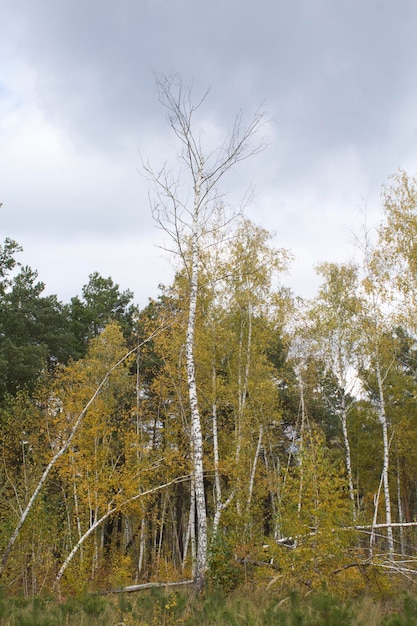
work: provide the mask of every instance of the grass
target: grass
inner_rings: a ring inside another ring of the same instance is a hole
[[[0,597],[0,626],[95,626],[169,626],[217,626],[340,626],[411,626],[417,624],[417,596],[407,593],[387,598],[376,599],[369,596],[345,600],[327,592],[301,594],[295,591],[284,595],[275,594],[262,590],[241,589],[226,595],[220,591],[208,592],[196,598],[191,592],[173,592],[156,589],[136,593],[109,597],[85,595],[59,603],[52,599],[38,597],[31,599]]]

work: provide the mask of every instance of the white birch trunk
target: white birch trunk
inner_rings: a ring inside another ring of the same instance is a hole
[[[304,484],[304,466],[303,459],[304,437],[304,430],[306,414],[305,413],[304,388],[302,380],[300,376],[299,380],[300,394],[301,421],[300,432],[300,445],[299,449],[300,463],[300,480],[298,501],[297,506],[297,510],[299,516],[302,508],[302,500]]]
[[[402,503],[401,488],[401,479],[400,464],[399,460],[398,451],[397,452],[397,492],[398,514],[398,520],[401,525],[404,521],[404,516]],[[401,553],[403,557],[405,554],[404,531],[403,526],[400,526],[400,537]]]
[[[218,433],[217,413],[216,394],[216,375],[215,368],[213,365],[212,379],[214,400],[212,406],[212,423],[213,445],[214,469],[215,501],[215,515],[214,515],[212,532],[211,545],[215,539],[220,521],[220,518],[222,510],[222,501],[221,486],[219,470],[219,456]]]
[[[215,481],[215,513],[213,518],[213,522],[211,540],[211,546],[216,538],[222,512],[229,506],[234,497],[234,491],[232,491],[227,500],[223,503],[220,478],[219,465],[218,427],[217,418],[217,405],[215,399],[212,406],[212,422],[213,444],[214,467]],[[213,385],[213,395],[216,399],[216,383],[216,377],[215,368],[213,367],[212,379]]]
[[[203,441],[196,381],[194,349],[200,254],[203,249],[203,238],[213,230],[221,230],[231,221],[228,217],[222,225],[213,223],[214,212],[222,202],[222,195],[215,189],[222,176],[237,163],[258,152],[261,146],[251,149],[249,140],[258,129],[262,120],[262,114],[257,113],[246,128],[241,128],[241,119],[237,117],[229,139],[218,149],[208,151],[208,164],[204,159],[200,138],[194,135],[192,124],[193,115],[204,100],[205,95],[195,107],[190,100],[190,93],[184,90],[180,81],[176,81],[176,77],[155,76],[161,103],[167,108],[169,123],[182,147],[180,158],[193,182],[194,201],[193,208],[188,207],[188,194],[182,192],[181,173],[175,179],[165,166],[156,174],[148,165],[144,167],[154,187],[156,198],[153,204],[153,213],[157,222],[174,241],[176,250],[182,259],[187,270],[189,282],[189,306],[185,346],[187,378],[191,418],[191,446],[197,525],[197,549],[194,585],[196,592],[204,588],[207,563],[207,518],[203,470]]]
[[[138,576],[142,572],[144,564],[145,559],[146,541],[146,522],[145,511],[141,522],[140,539],[139,553],[138,562]]]
[[[182,570],[184,571],[188,551],[189,543],[191,546],[191,554],[192,576],[194,577],[196,554],[195,527],[195,498],[194,481],[192,477],[190,488],[190,504],[189,519],[187,527],[186,535],[184,539],[184,555],[183,559]]]
[[[385,518],[387,526],[387,536],[388,542],[389,558],[393,560],[394,552],[394,547],[393,534],[391,525],[392,521],[391,510],[391,501],[389,487],[389,451],[388,424],[385,409],[385,403],[383,391],[383,383],[380,370],[379,361],[377,357],[376,366],[376,370],[379,395],[379,408],[378,406],[379,419],[382,427],[383,439],[383,465],[382,474],[384,494],[385,504]]]
[[[356,521],[357,514],[356,516],[355,496],[353,482],[352,468],[351,457],[350,444],[348,436],[347,425],[347,416],[346,399],[344,393],[342,396],[342,405],[341,418],[343,438],[345,450],[345,460],[348,482],[349,495],[351,502],[352,509],[353,521]]]
[[[241,325],[239,347],[238,380],[238,413],[236,427],[236,451],[235,455],[236,459],[236,467],[237,471],[240,463],[240,457],[242,442],[242,425],[245,411],[248,388],[250,370],[251,358],[252,330],[252,304],[248,301],[248,323],[247,340],[245,350],[245,357],[243,357],[243,319]],[[241,515],[242,509],[240,499],[241,486],[240,481],[240,474],[238,470],[237,489],[236,508],[238,515]]]
[[[249,512],[251,504],[253,492],[255,476],[256,473],[257,463],[261,449],[262,444],[263,430],[263,426],[261,423],[260,427],[258,440],[255,454],[254,456],[253,465],[250,478],[248,499],[247,506],[248,512]]]
[[[375,530],[377,526],[378,511],[380,495],[382,487],[383,479],[383,475],[381,474],[380,482],[379,483],[377,492],[374,496],[374,511],[370,537],[370,557],[373,558],[373,551],[375,543]]]
[[[195,590],[199,592],[203,590],[205,583],[205,576],[207,565],[207,519],[205,497],[203,466],[203,444],[195,373],[194,344],[196,314],[198,290],[198,273],[199,267],[198,244],[198,217],[200,198],[200,189],[202,172],[200,170],[195,190],[195,205],[193,219],[193,227],[191,257],[190,288],[190,296],[185,350],[186,354],[186,364],[191,416],[191,432],[193,467],[197,523],[197,552],[194,579]]]

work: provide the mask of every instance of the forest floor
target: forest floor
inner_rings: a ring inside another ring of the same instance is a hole
[[[55,600],[38,597],[31,599],[0,597],[0,626],[95,626],[167,626],[171,625],[194,626],[313,626],[411,626],[417,623],[417,592],[406,591],[381,597],[366,595],[352,599],[342,599],[327,592],[311,593],[291,592],[276,594],[258,588],[254,589],[240,589],[226,595],[219,591],[208,592],[197,597],[190,592],[153,589],[137,593],[112,596],[86,595],[82,597],[68,599],[60,603]]]

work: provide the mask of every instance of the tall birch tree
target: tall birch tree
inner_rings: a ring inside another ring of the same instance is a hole
[[[353,265],[337,265],[333,263],[327,263],[317,267],[317,272],[322,275],[324,280],[319,290],[319,294],[313,303],[310,312],[313,321],[314,341],[317,350],[329,371],[336,375],[338,382],[337,397],[327,397],[327,401],[331,406],[332,410],[340,417],[345,455],[345,461],[348,485],[354,520],[356,514],[350,445],[348,433],[348,416],[355,390],[356,378],[355,374],[358,342],[358,331],[360,312],[360,302],[358,298],[358,269]]]
[[[385,512],[385,520],[387,531],[388,554],[390,559],[394,559],[394,541],[392,523],[392,510],[389,473],[390,468],[391,426],[391,421],[388,414],[385,394],[387,377],[395,359],[390,361],[386,354],[386,338],[390,321],[387,310],[390,304],[384,284],[384,270],[377,253],[370,240],[370,232],[365,228],[362,245],[364,277],[363,281],[362,344],[363,371],[368,367],[372,368],[376,383],[373,397],[382,431],[383,451],[383,461],[381,475],[381,483],[384,496]],[[379,490],[375,502],[374,525],[378,514],[379,495]],[[368,386],[368,391],[372,394],[372,390]]]
[[[153,170],[150,165],[145,164],[145,171],[152,187],[152,210],[155,221],[173,241],[175,253],[179,254],[186,271],[189,289],[188,312],[185,347],[187,378],[191,420],[191,446],[197,522],[197,550],[194,583],[195,591],[201,591],[205,584],[205,575],[207,567],[207,519],[203,467],[203,443],[196,377],[196,365],[194,356],[196,319],[201,255],[205,248],[205,241],[213,228],[227,230],[227,225],[234,217],[233,213],[225,217],[223,224],[213,219],[222,198],[217,186],[227,172],[241,161],[260,151],[261,145],[251,143],[262,122],[262,113],[256,113],[247,126],[243,124],[241,115],[237,116],[228,139],[215,148],[202,146],[202,133],[196,127],[196,115],[206,98],[207,92],[196,104],[192,102],[190,90],[185,89],[178,77],[169,77],[157,75],[156,80],[160,101],[167,111],[169,124],[180,144],[180,170],[177,174],[165,164],[160,171]]]

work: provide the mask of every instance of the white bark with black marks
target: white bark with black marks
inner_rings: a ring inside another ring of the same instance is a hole
[[[207,517],[205,497],[203,455],[203,437],[198,399],[194,348],[199,286],[199,273],[202,253],[207,245],[207,238],[215,232],[220,232],[224,229],[226,238],[228,224],[238,213],[232,213],[229,217],[225,215],[223,223],[219,224],[215,217],[223,199],[217,188],[220,179],[237,163],[260,151],[262,144],[251,146],[251,139],[262,123],[262,114],[256,113],[247,127],[243,127],[241,114],[237,116],[228,140],[220,145],[218,149],[203,149],[199,134],[194,127],[194,115],[206,98],[207,93],[194,105],[191,100],[190,92],[185,90],[178,77],[155,76],[161,102],[168,112],[168,121],[181,146],[179,157],[183,167],[176,176],[166,165],[157,173],[148,164],[144,165],[145,172],[153,190],[152,210],[155,221],[172,240],[174,248],[165,247],[180,256],[188,279],[189,293],[188,314],[185,345],[187,379],[190,407],[191,427],[191,445],[197,524],[196,533],[196,560],[194,574],[194,588],[198,593],[204,588],[207,565]]]

